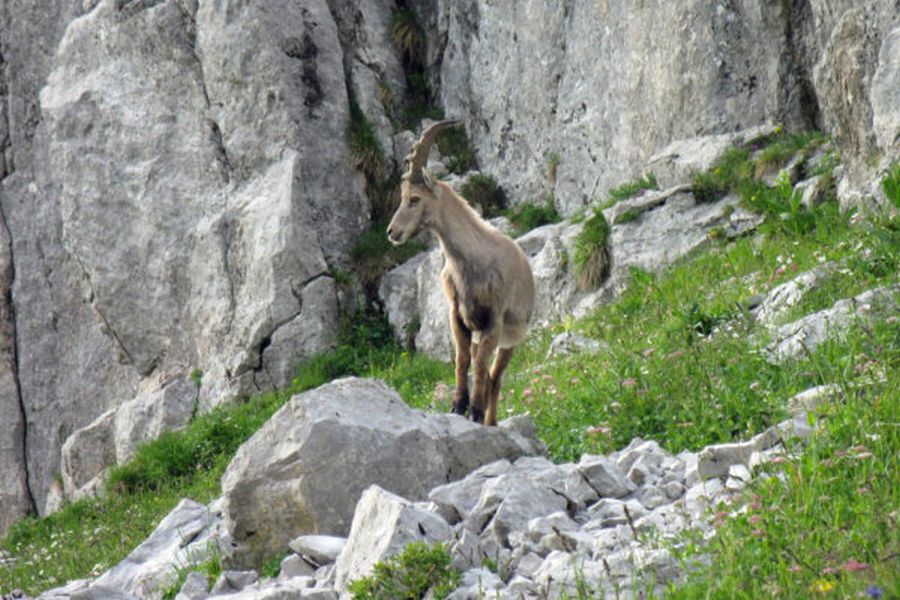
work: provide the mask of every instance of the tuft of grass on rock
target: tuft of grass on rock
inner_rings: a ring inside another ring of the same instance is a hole
[[[476,157],[464,128],[461,126],[456,126],[443,132],[438,136],[437,143],[441,155],[445,157],[447,166],[450,172],[457,174],[463,174],[475,168],[476,166]]]
[[[578,283],[582,290],[596,289],[608,276],[610,265],[608,242],[610,227],[602,211],[598,206],[594,211],[591,217],[585,221],[575,241],[575,250],[573,260],[573,264]]]
[[[400,53],[405,64],[411,66],[419,66],[424,63],[426,43],[425,33],[418,20],[416,13],[408,7],[401,7],[391,15],[389,27],[391,39],[394,46]]]
[[[610,190],[608,194],[608,198],[607,207],[619,202],[630,198],[645,190],[654,190],[658,189],[658,185],[655,174],[651,172],[646,174],[642,177],[623,184]]]
[[[384,171],[384,153],[373,126],[356,102],[350,101],[350,117],[347,128],[346,136],[351,164],[356,169],[363,173],[370,184],[378,181],[382,178]]]
[[[743,183],[753,180],[755,168],[749,149],[732,148],[728,150],[720,160],[708,172],[695,173],[692,178],[692,191],[697,202],[716,202],[729,193],[738,190]]]
[[[886,196],[896,209],[900,209],[900,163],[898,163],[889,171],[882,181],[882,188]]]
[[[402,263],[424,250],[425,246],[421,243],[411,240],[399,246],[390,243],[385,232],[389,221],[389,218],[383,218],[373,224],[371,228],[362,234],[353,246],[350,253],[354,272],[365,289],[370,290],[375,288],[384,273],[392,267]]]
[[[800,155],[805,158],[820,145],[827,140],[827,136],[823,133],[815,131],[808,131],[789,134],[783,132],[775,135],[754,157],[755,165],[755,176],[760,177],[784,167],[794,156]]]
[[[506,197],[494,178],[488,175],[476,174],[467,179],[461,188],[460,193],[471,204],[481,206],[483,218],[491,218],[502,213],[506,204]]]
[[[372,575],[350,582],[349,590],[355,600],[418,600],[426,597],[438,600],[447,597],[461,582],[461,574],[452,564],[448,549],[443,545],[430,546],[424,543],[411,543],[400,553],[384,561],[376,563]]]
[[[546,225],[560,222],[561,218],[555,207],[552,195],[548,196],[543,204],[527,203],[522,203],[506,210],[505,215],[510,221],[514,227],[513,237],[518,237],[533,229]]]

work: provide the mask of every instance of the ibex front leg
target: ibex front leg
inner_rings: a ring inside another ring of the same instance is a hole
[[[452,412],[456,414],[465,415],[469,405],[468,372],[471,360],[471,332],[462,321],[457,305],[453,304],[450,311],[450,320],[455,346],[456,355],[455,372],[456,386],[453,398]]]

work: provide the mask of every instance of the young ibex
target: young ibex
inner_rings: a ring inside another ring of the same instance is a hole
[[[484,221],[449,185],[434,178],[425,168],[429,151],[440,130],[456,125],[456,121],[440,121],[426,130],[406,158],[406,171],[401,182],[401,202],[388,227],[387,234],[392,243],[400,245],[424,228],[435,231],[445,258],[445,265],[441,274],[444,290],[450,306],[450,322],[456,349],[456,388],[453,400],[453,412],[465,415],[470,403],[468,372],[470,362],[474,362],[470,417],[475,421],[496,426],[498,400],[502,375],[512,356],[514,348],[525,336],[534,305],[534,287],[532,271],[524,253],[512,239]],[[497,353],[490,371],[487,363],[496,349]]]

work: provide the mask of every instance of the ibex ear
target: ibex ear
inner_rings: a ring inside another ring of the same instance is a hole
[[[426,169],[422,169],[422,177],[424,185],[431,191],[433,192],[437,185],[437,180],[434,175]]]

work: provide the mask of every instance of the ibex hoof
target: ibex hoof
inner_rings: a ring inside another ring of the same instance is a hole
[[[484,411],[481,410],[474,407],[472,407],[470,413],[471,420],[475,422],[480,424],[484,424]]]
[[[460,415],[465,416],[467,409],[465,405],[454,404],[451,409],[451,413]]]

